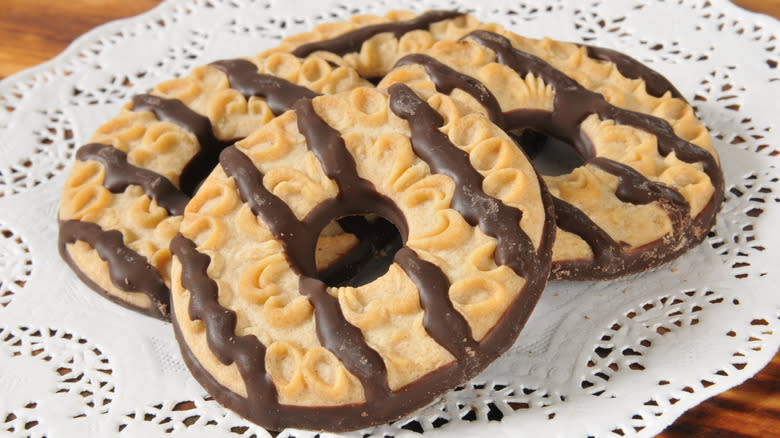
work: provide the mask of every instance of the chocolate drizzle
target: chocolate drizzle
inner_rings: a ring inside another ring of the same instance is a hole
[[[403,247],[396,254],[394,260],[415,284],[420,292],[420,304],[425,313],[423,323],[427,333],[459,361],[463,361],[477,352],[478,344],[472,336],[470,327],[464,318],[454,307],[449,298],[449,290],[450,282],[441,269],[431,263],[421,259],[413,250],[407,247]]]
[[[142,187],[146,195],[155,200],[159,206],[164,208],[172,215],[182,215],[185,207],[190,198],[179,190],[166,178],[155,172],[129,164],[125,153],[111,146],[93,143],[82,146],[77,152],[76,156],[79,161],[95,160],[99,162],[105,167],[105,177],[103,185],[113,193],[122,193],[130,185],[137,185]]]
[[[661,183],[652,182],[631,167],[604,157],[593,157],[588,163],[618,177],[619,183],[616,193],[617,198],[624,202],[635,204],[647,204],[656,201],[668,202],[685,216],[689,216],[689,205],[682,195],[673,189]]]
[[[447,175],[455,181],[455,189],[452,201],[452,207],[461,214],[471,226],[478,224],[486,234],[498,239],[495,257],[497,263],[508,266],[524,278],[539,269],[538,259],[526,256],[535,252],[530,238],[522,231],[519,225],[523,213],[486,194],[482,189],[483,176],[470,165],[469,155],[452,144],[446,135],[437,129],[443,125],[443,117],[421,99],[405,84],[397,83],[389,88],[391,110],[398,116],[409,123],[412,134],[411,138],[413,151],[430,166],[432,172]]]
[[[201,182],[216,165],[220,151],[231,142],[218,141],[208,118],[197,113],[178,100],[144,94],[133,97],[133,111],[151,110],[158,119],[174,123],[194,134],[198,141],[200,149],[182,171],[180,179],[181,190],[164,177],[152,171],[129,164],[125,153],[110,146],[97,144],[89,144],[81,147],[77,153],[77,160],[96,160],[106,168],[104,186],[114,193],[121,193],[130,185],[140,185],[146,194],[172,215],[182,215],[190,197]],[[318,94],[273,76],[259,74],[255,65],[248,61],[238,59],[215,62],[215,66],[226,73],[231,85],[246,96],[264,96],[275,115],[288,110],[298,98],[312,98]],[[123,268],[112,265],[119,259],[110,259],[102,256],[109,253],[135,253],[125,246],[122,239],[101,241],[106,235],[91,235],[104,249],[100,256],[109,263],[112,274]],[[68,262],[82,279],[92,288],[106,296],[111,296],[82,272],[67,258]],[[60,226],[60,237],[70,242],[75,241],[72,232],[79,227],[65,227]],[[143,271],[135,270],[126,274],[136,282],[144,280],[133,277]],[[110,252],[111,245],[116,245]],[[140,309],[148,314],[147,309]],[[167,307],[167,291],[165,301]],[[121,300],[113,299],[122,304]]]
[[[298,99],[310,99],[319,95],[315,92],[271,75],[257,73],[257,65],[249,61],[238,59],[215,62],[211,64],[226,73],[231,87],[237,90],[247,98],[254,96],[264,97],[272,111],[277,116],[291,109]],[[347,285],[363,267],[372,261],[372,256],[388,244],[396,228],[385,220],[377,226],[372,226],[363,217],[355,216],[351,218],[342,218],[337,221],[345,231],[358,237],[359,244],[331,266],[320,273],[319,278],[329,284]]]
[[[402,57],[395,65],[395,67],[414,64],[422,65],[440,93],[449,94],[455,89],[460,89],[475,98],[486,110],[491,121],[500,127],[504,128],[504,116],[498,101],[491,91],[480,81],[470,76],[460,73],[443,63],[427,55],[421,54],[412,54]]]
[[[192,196],[197,187],[218,163],[219,152],[233,142],[223,142],[218,140],[214,133],[209,119],[192,110],[182,102],[176,99],[167,99],[147,94],[133,96],[133,111],[152,111],[159,120],[172,122],[182,127],[195,135],[198,141],[200,149],[182,171],[180,178],[180,190],[188,196]]]
[[[255,96],[264,97],[273,114],[277,116],[292,108],[296,100],[303,98],[315,98],[318,94],[304,87],[296,85],[285,80],[271,75],[258,73],[256,65],[249,61],[240,59],[218,61],[211,64],[226,73],[231,87],[237,90],[246,97]]]
[[[236,313],[221,306],[218,301],[218,285],[206,274],[211,258],[198,252],[194,243],[178,233],[171,242],[171,252],[181,260],[187,260],[182,265],[181,281],[184,288],[193,292],[190,296],[188,312],[192,320],[201,320],[207,328],[206,334],[209,347],[219,361],[226,365],[236,363],[247,387],[247,392],[264,401],[276,401],[277,394],[272,381],[265,371],[265,346],[253,335],[235,336],[235,327],[237,319]],[[272,404],[266,407],[272,413]],[[180,346],[184,344],[180,338]]]
[[[642,79],[645,83],[645,87],[648,94],[657,97],[662,97],[668,90],[674,98],[684,99],[679,91],[661,74],[647,67],[635,59],[623,53],[610,49],[587,45],[586,47],[588,56],[592,58],[613,63],[621,74],[625,77],[632,79]]]
[[[359,52],[363,43],[374,36],[383,33],[392,33],[398,38],[404,34],[415,30],[426,29],[433,23],[465,15],[457,11],[447,11],[435,10],[427,12],[407,21],[394,22],[365,26],[331,39],[301,45],[292,51],[292,55],[302,58],[307,56],[316,51],[327,51],[341,56],[353,52]]]
[[[361,331],[347,322],[340,310],[338,301],[327,293],[325,284],[317,278],[313,254],[317,237],[323,227],[335,218],[363,214],[378,214],[395,224],[405,241],[408,234],[406,220],[399,208],[389,199],[378,193],[370,182],[359,177],[355,163],[338,132],[326,124],[315,112],[311,101],[301,100],[294,105],[300,130],[308,146],[321,162],[324,172],[339,185],[339,194],[315,207],[303,220],[298,220],[289,207],[262,185],[263,175],[239,149],[231,146],[221,153],[220,162],[227,176],[235,179],[241,197],[268,226],[275,238],[281,242],[291,268],[300,276],[299,289],[310,301],[314,307],[318,338],[363,384],[366,398],[365,404],[313,408],[279,405],[263,366],[264,350],[257,339],[240,343],[227,342],[235,336],[235,314],[218,305],[216,283],[207,276],[208,257],[197,252],[193,243],[179,235],[170,248],[186,269],[182,273],[182,284],[191,292],[193,301],[210,303],[190,311],[190,318],[205,321],[210,348],[224,351],[216,354],[225,363],[236,363],[248,390],[248,398],[243,398],[225,388],[203,369],[184,342],[180,342],[185,361],[201,383],[229,407],[250,419],[274,430],[290,426],[337,431],[350,430],[394,419],[405,412],[422,406],[444,391],[474,375],[510,345],[524,324],[543,288],[548,270],[554,229],[550,198],[542,183],[546,214],[544,237],[538,251],[528,244],[511,254],[524,259],[541,259],[523,266],[529,268],[534,264],[539,268],[526,274],[526,285],[491,332],[480,342],[474,341],[467,322],[448,300],[449,280],[438,267],[419,258],[413,250],[405,247],[396,253],[395,260],[419,288],[421,304],[425,310],[424,327],[429,334],[456,357],[456,361],[429,374],[419,381],[391,392],[387,382],[387,371],[381,357],[366,344]],[[443,166],[460,181],[459,172],[469,173],[458,164]],[[480,206],[472,206],[472,220],[482,223]],[[413,129],[413,143],[424,144],[418,137],[427,133],[420,129]],[[444,155],[459,152],[452,147],[441,151]],[[181,329],[174,323],[178,339],[182,341]],[[515,222],[512,234],[523,234]],[[460,164],[459,156],[452,161]]]
[[[595,223],[582,211],[570,204],[556,197],[553,197],[556,219],[556,225],[563,230],[580,236],[591,248],[594,254],[593,266],[606,266],[616,270],[624,268],[621,246],[614,239]]]
[[[122,305],[148,314],[161,319],[167,319],[169,302],[169,296],[168,289],[158,272],[149,264],[145,258],[124,245],[122,233],[116,230],[105,231],[98,225],[94,223],[75,220],[66,220],[59,223],[60,227],[58,246],[61,255],[82,280],[92,288],[100,292],[108,298]],[[108,293],[83,273],[79,269],[67,250],[67,244],[72,244],[77,241],[84,241],[96,250],[101,259],[107,262],[111,281],[119,289],[129,292],[142,292],[152,300],[152,307],[144,309],[138,308]]]
[[[169,291],[159,273],[141,256],[125,245],[121,231],[103,231],[96,223],[71,221],[60,221],[59,238],[61,255],[76,273],[88,286],[117,303],[161,319],[168,319]],[[218,153],[226,144],[217,140],[213,132],[209,119],[193,111],[180,101],[145,94],[133,97],[133,109],[137,111],[150,110],[160,120],[170,121],[192,132],[198,139],[200,150],[182,171],[179,190],[164,177],[152,171],[129,164],[125,153],[110,146],[97,144],[87,144],[79,149],[76,159],[99,161],[106,168],[104,186],[113,193],[123,192],[129,185],[137,185],[143,188],[144,192],[172,215],[181,215],[190,197],[204,177],[216,166]],[[97,250],[99,257],[108,264],[111,281],[116,287],[129,292],[143,292],[153,300],[153,308],[141,309],[110,294],[79,269],[65,247],[65,243],[73,243],[81,239]]]

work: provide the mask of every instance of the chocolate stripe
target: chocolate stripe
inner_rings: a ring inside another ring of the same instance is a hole
[[[472,354],[476,344],[471,335],[470,329],[460,313],[455,311],[448,297],[449,281],[439,267],[418,259],[412,250],[405,248],[396,253],[395,260],[416,284],[419,290],[421,303],[425,310],[424,327],[431,336],[458,359],[462,360]],[[307,143],[323,165],[325,173],[336,180],[339,186],[339,194],[345,205],[352,204],[359,205],[364,202],[359,199],[376,193],[373,185],[358,176],[354,160],[346,148],[339,132],[333,129],[320,119],[310,101],[301,101],[296,104],[300,131],[307,138]],[[403,230],[404,238],[409,231]],[[453,331],[457,332],[459,336],[453,336]]]
[[[479,352],[463,361],[443,367],[427,375],[422,382],[410,385],[388,394],[384,399],[368,400],[364,403],[340,406],[305,407],[279,404],[273,385],[264,368],[265,347],[257,340],[241,338],[232,351],[225,352],[237,366],[247,387],[247,398],[241,397],[219,383],[202,365],[186,344],[176,318],[174,318],[174,331],[182,351],[182,357],[198,380],[210,393],[219,395],[218,400],[231,409],[271,430],[281,430],[292,425],[312,430],[326,428],[332,431],[344,431],[395,420],[401,412],[411,411],[431,402],[434,397],[459,384],[465,383],[466,379],[484,368],[499,354],[511,345],[506,339],[515,339],[527,319],[544,285],[544,272],[528,280],[523,299],[515,299],[507,313],[513,317],[502,317],[496,326],[478,346]],[[216,304],[216,285],[206,275],[209,258],[195,250],[195,244],[180,235],[174,238],[171,249],[182,264],[182,283],[191,293],[191,300],[199,301],[194,310],[205,318],[207,330],[213,324],[216,330],[223,326],[230,326],[233,312]],[[548,230],[553,226],[550,214],[546,225]],[[547,251],[553,240],[547,239]],[[229,324],[221,323],[220,319],[227,319]],[[231,345],[226,342],[221,342],[226,348]],[[235,336],[226,330],[225,335]]]
[[[444,94],[449,94],[455,89],[459,89],[467,93],[476,99],[486,110],[491,121],[503,128],[504,124],[504,119],[502,110],[496,98],[490,90],[480,81],[475,78],[457,71],[435,59],[427,55],[421,54],[412,54],[403,57],[396,63],[395,67],[406,65],[417,64],[423,66],[438,91]]]
[[[365,26],[341,35],[332,39],[301,45],[292,52],[293,55],[302,58],[316,51],[327,51],[341,56],[353,52],[359,52],[363,43],[375,35],[382,33],[392,33],[398,38],[404,34],[414,30],[427,29],[431,24],[463,15],[463,13],[456,11],[435,11],[429,11],[410,20]]]
[[[360,329],[349,323],[342,313],[338,299],[330,295],[327,291],[327,285],[318,279],[302,276],[299,282],[299,288],[302,294],[308,297],[314,309],[318,338],[323,346],[334,354],[352,374],[358,378],[363,386],[365,397],[368,403],[376,402],[387,398],[391,392],[387,380],[387,370],[381,356],[367,344]]]
[[[322,165],[324,173],[330,178],[335,180],[339,188],[339,196],[345,199],[356,191],[363,193],[375,192],[372,184],[366,180],[359,177],[354,159],[347,149],[339,132],[332,128],[319,117],[315,111],[311,100],[301,100],[294,105],[297,117],[299,131],[305,137],[307,146],[315,155]]]
[[[621,74],[625,77],[632,79],[642,79],[645,83],[645,88],[648,94],[658,97],[663,96],[668,90],[673,97],[685,100],[677,89],[661,74],[649,68],[635,59],[623,53],[614,50],[601,47],[586,45],[587,53],[589,57],[596,59],[613,63]]]
[[[478,224],[486,234],[497,238],[498,242],[495,253],[496,263],[508,266],[523,277],[529,276],[539,268],[538,258],[532,256],[535,252],[532,242],[519,225],[522,215],[520,210],[506,205],[482,191],[483,176],[471,166],[469,155],[452,144],[446,135],[437,129],[443,125],[443,118],[405,84],[395,83],[389,89],[391,110],[398,116],[409,123],[412,132],[411,139],[412,147],[416,154],[430,166],[432,172],[447,175],[455,181],[455,190],[452,201],[452,207],[462,215],[467,222],[473,226]]]
[[[65,260],[82,279],[86,277],[81,272],[67,250],[66,245],[81,241],[85,242],[97,251],[99,257],[107,263],[109,268],[109,275],[113,285],[124,291],[144,293],[151,299],[153,307],[148,309],[141,309],[151,315],[163,319],[168,314],[169,296],[169,291],[159,273],[147,262],[146,258],[124,245],[122,233],[116,230],[105,231],[98,225],[94,223],[75,220],[60,221],[58,244],[60,252]],[[128,307],[134,308],[131,304],[116,300],[92,280],[87,283],[96,290]]]
[[[604,157],[594,157],[587,163],[618,177],[619,183],[616,192],[617,198],[624,202],[635,204],[647,204],[654,201],[666,201],[683,214],[688,217],[689,206],[685,198],[675,190],[661,183],[653,182],[629,166]]]
[[[240,59],[218,61],[211,64],[226,73],[231,87],[237,90],[247,98],[253,96],[264,97],[273,114],[277,116],[292,108],[296,100],[303,98],[313,98],[319,95],[305,87],[299,86],[280,78],[271,75],[258,73],[256,65],[249,61]]]
[[[592,248],[594,255],[593,260],[583,259],[553,263],[553,275],[562,274],[561,279],[575,278],[583,280],[613,278],[630,273],[636,273],[672,260],[692,245],[690,233],[684,221],[690,222],[690,217],[681,215],[678,210],[668,211],[673,230],[673,238],[658,240],[645,245],[638,249],[628,250],[625,243],[615,241],[580,210],[560,199],[554,198],[557,225],[563,230],[579,235]],[[663,207],[666,200],[660,200]]]
[[[619,244],[601,228],[590,219],[587,215],[577,208],[566,202],[554,196],[553,198],[556,216],[556,225],[565,231],[573,233],[581,237],[592,248],[594,255],[594,264],[598,266],[612,266],[620,264],[621,254],[621,249]]]
[[[254,165],[246,155],[234,146],[225,149],[220,156],[220,163],[227,176],[235,179],[239,193],[243,201],[247,203],[255,216],[262,218],[274,236],[283,236],[279,239],[283,244],[287,257],[296,273],[300,275],[306,275],[303,269],[314,263],[314,255],[301,245],[296,245],[292,237],[309,234],[286,203],[267,190],[263,183],[263,175]]]
[[[454,356],[459,362],[475,354],[478,349],[478,344],[473,338],[471,330],[466,320],[454,307],[449,298],[449,292],[450,282],[440,268],[422,259],[411,249],[403,246],[396,254],[394,260],[415,284],[420,292],[419,298],[421,306],[425,313],[423,323],[426,332],[439,344]]]
[[[94,160],[100,162],[105,168],[104,186],[113,193],[122,193],[130,185],[137,185],[142,187],[146,195],[155,200],[159,206],[164,208],[172,215],[183,215],[185,206],[191,199],[175,187],[167,178],[153,171],[129,164],[127,160],[127,154],[111,146],[93,143],[82,146],[77,152],[76,158],[81,161]]]
[[[197,251],[195,243],[178,233],[172,241],[170,246],[172,254],[178,258],[182,266],[181,285],[190,292],[188,311],[191,320],[201,320],[206,327],[207,341],[210,349],[220,362],[226,365],[236,364],[247,388],[247,392],[257,401],[263,403],[270,413],[274,412],[273,406],[278,406],[276,389],[266,372],[264,360],[266,348],[254,335],[236,336],[235,331],[237,317],[235,312],[221,306],[218,301],[218,286],[207,274],[210,257]]]
[[[167,121],[177,124],[195,135],[199,143],[200,149],[182,171],[179,185],[182,192],[191,197],[197,187],[216,165],[218,161],[219,152],[232,142],[222,142],[217,139],[208,118],[199,114],[188,107],[182,102],[176,99],[167,99],[147,94],[133,96],[133,111],[152,111],[159,120]]]
[[[319,95],[315,92],[271,75],[257,73],[257,65],[249,61],[240,59],[220,61],[211,64],[226,73],[230,86],[236,89],[246,97],[257,96],[265,98],[273,113],[277,116],[286,111],[291,110],[294,103],[301,98],[310,99]],[[395,227],[385,221],[386,229],[378,229],[369,225],[363,217],[355,216],[349,218],[341,218],[336,220],[344,230],[357,236],[359,240],[358,246],[352,249],[342,258],[327,269],[320,273],[319,277],[329,284],[339,283],[345,285],[370,261],[371,254],[382,248],[389,240],[395,231]],[[330,65],[337,67],[334,63]]]

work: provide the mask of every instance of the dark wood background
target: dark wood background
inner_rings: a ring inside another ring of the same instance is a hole
[[[146,11],[159,4],[160,0],[0,0],[0,79],[28,67],[33,66],[52,58],[65,49],[72,40],[98,25],[115,19],[133,16]],[[753,378],[740,386],[705,402],[686,413],[658,437],[663,438],[701,437],[718,438],[767,438],[780,436],[780,354],[777,354],[770,365]],[[780,0],[733,0],[738,4],[746,8],[771,15],[780,20]]]

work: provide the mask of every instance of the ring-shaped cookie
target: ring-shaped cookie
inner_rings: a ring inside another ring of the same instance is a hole
[[[569,173],[544,178],[554,198],[558,230],[553,252],[552,279],[565,280],[607,279],[644,271],[669,261],[702,241],[713,224],[723,198],[723,177],[716,153],[706,129],[696,118],[691,108],[660,75],[625,56],[608,51],[546,40],[536,41],[522,38],[508,32],[496,33],[479,30],[458,41],[441,41],[423,53],[405,56],[378,86],[385,87],[401,82],[471,100],[481,105],[492,120],[508,131],[532,129],[557,138],[571,145],[585,163]],[[622,76],[626,71],[635,79]]]
[[[350,68],[333,65],[318,57],[300,58],[279,52],[262,58],[221,61],[196,68],[189,76],[160,83],[148,94],[135,96],[117,117],[100,127],[87,144],[77,151],[75,164],[65,184],[59,210],[59,247],[61,255],[86,284],[109,299],[127,307],[161,319],[169,318],[170,239],[178,232],[184,208],[196,187],[216,165],[221,150],[288,109],[297,98],[348,90],[368,84]],[[322,251],[324,264],[356,245],[355,237],[336,228],[325,233],[329,251]]]
[[[220,164],[204,183],[185,211],[181,234],[173,238],[172,301],[174,327],[188,368],[214,398],[252,421],[275,431],[290,427],[336,431],[356,429],[397,419],[472,377],[511,346],[538,299],[547,278],[554,231],[551,201],[537,173],[509,136],[483,116],[479,107],[469,106],[441,94],[415,91],[401,83],[385,91],[369,88],[297,102],[292,112],[285,113],[221,154]],[[397,226],[404,242],[386,273],[359,287],[329,287],[318,278],[314,263],[314,247],[320,228],[338,217],[366,214],[380,215]],[[320,182],[321,196],[308,198],[278,190],[276,177],[269,183],[269,174],[282,172]],[[283,134],[289,143],[286,155],[270,154],[274,147],[267,139]],[[211,198],[212,187],[225,187],[230,201]],[[233,205],[229,210],[214,215],[209,205]],[[250,241],[243,230],[253,227],[262,238]],[[465,130],[482,133],[467,140],[457,134]],[[209,227],[192,227],[208,217]],[[248,207],[257,218],[241,215]],[[313,158],[319,165],[305,166]]]

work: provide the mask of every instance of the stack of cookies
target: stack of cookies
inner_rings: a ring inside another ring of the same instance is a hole
[[[475,376],[514,343],[548,280],[607,280],[659,266],[701,242],[713,224],[723,197],[723,175],[709,135],[689,105],[666,79],[626,55],[606,49],[549,40],[528,39],[454,10],[421,13],[397,12],[320,25],[252,58],[217,61],[137,96],[80,148],[61,199],[59,247],[64,259],[88,286],[120,305],[172,322],[183,358],[195,377],[219,402],[272,431],[290,427],[334,431],[352,430],[392,421],[419,408]],[[554,175],[541,175],[528,154],[543,153],[553,139],[576,153],[579,163]]]

